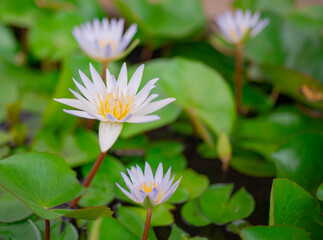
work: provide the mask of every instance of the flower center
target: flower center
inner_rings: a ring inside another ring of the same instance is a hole
[[[98,42],[100,47],[104,49],[106,49],[104,48],[108,45],[106,44],[110,44],[111,50],[112,51],[114,51],[117,47],[117,46],[116,42],[112,39],[102,39],[104,40],[99,40]]]
[[[116,92],[112,91],[110,92],[112,93],[105,93],[103,100],[100,95],[99,99],[100,99],[98,103],[96,103],[97,108],[100,114],[104,116],[106,118],[108,114],[112,114],[118,120],[120,120],[127,116],[129,112],[133,109],[134,105],[133,102],[134,104],[133,98],[134,100],[134,94],[130,95],[128,91],[125,96],[123,93],[119,91],[118,87]]]
[[[158,202],[161,196],[161,193],[160,188],[155,182],[151,182],[150,180],[149,184],[145,183],[141,184],[140,186],[140,190],[144,191],[148,196],[154,188],[157,188],[158,190],[158,195],[156,201],[157,202]]]

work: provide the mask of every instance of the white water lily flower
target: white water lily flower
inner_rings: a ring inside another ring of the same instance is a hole
[[[145,166],[145,172],[143,173],[139,166],[131,167],[131,170],[127,169],[130,179],[129,179],[127,175],[122,172],[121,173],[126,185],[130,192],[127,191],[123,188],[117,183],[116,184],[121,190],[124,194],[132,200],[137,203],[142,204],[146,207],[152,207],[163,203],[169,199],[173,194],[176,190],[181,180],[181,178],[173,184],[174,179],[175,175],[170,179],[171,172],[171,168],[169,168],[164,177],[163,174],[163,167],[161,162],[157,169],[154,177],[150,166],[146,161]]]
[[[234,15],[229,11],[217,17],[215,20],[223,36],[228,42],[236,44],[242,43],[248,36],[255,37],[259,33],[266,27],[269,22],[269,19],[259,20],[260,14],[258,11],[253,16],[250,10],[247,10],[244,14],[242,10],[238,9]]]
[[[132,24],[127,31],[123,35],[124,25],[124,19],[117,20],[113,18],[110,22],[110,24],[108,18],[104,18],[101,23],[98,18],[93,20],[93,23],[87,22],[79,27],[75,27],[72,32],[75,38],[79,44],[82,50],[92,58],[102,62],[108,62],[112,60],[120,58],[123,53],[129,44],[131,40],[135,34],[137,30],[137,24]]]
[[[158,96],[158,94],[153,94],[149,96],[151,90],[154,88],[158,78],[152,79],[137,93],[142,77],[144,65],[139,66],[131,78],[128,84],[127,69],[125,62],[122,67],[117,82],[112,74],[106,68],[106,85],[94,67],[90,63],[90,69],[92,81],[80,70],[79,73],[84,85],[82,85],[74,79],[73,80],[77,87],[83,95],[76,92],[71,89],[70,90],[77,99],[54,99],[54,100],[79,110],[62,110],[68,113],[80,117],[90,119],[96,119],[100,121],[99,130],[99,140],[101,151],[105,152],[114,144],[120,133],[124,122],[135,123],[145,123],[155,121],[161,118],[157,115],[149,115],[175,100],[175,98],[169,98],[153,102],[150,102]]]

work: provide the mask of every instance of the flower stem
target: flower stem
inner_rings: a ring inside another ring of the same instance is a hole
[[[100,152],[100,153],[97,159],[91,169],[89,173],[83,183],[83,187],[89,187],[92,181],[100,167],[107,153],[108,152]],[[71,201],[70,206],[71,209],[75,208],[77,205],[82,196],[82,195],[78,197]]]
[[[192,109],[189,109],[188,113],[190,117],[192,123],[195,128],[200,135],[204,142],[206,143],[209,148],[211,148],[214,146],[213,141],[209,133],[206,128],[201,122],[196,115],[195,110],[191,108]]]
[[[242,113],[242,74],[243,56],[243,45],[241,44],[237,44],[236,47],[236,53],[235,72],[235,91],[236,109],[237,113],[240,114]]]
[[[272,91],[270,95],[270,97],[274,104],[275,104],[279,96],[279,89],[277,87],[273,87]]]
[[[148,236],[150,225],[152,213],[152,208],[147,208],[147,213],[145,227],[143,235],[142,240],[147,240],[148,238]]]
[[[50,221],[46,219],[45,220],[45,240],[50,240]]]

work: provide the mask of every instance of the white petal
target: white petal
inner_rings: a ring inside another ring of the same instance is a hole
[[[161,118],[157,115],[149,115],[147,116],[133,116],[126,122],[133,123],[144,123],[156,121],[160,119]]]
[[[97,93],[104,94],[104,92],[105,86],[103,81],[101,77],[97,71],[96,70],[90,62],[90,69],[91,75],[95,89],[96,89]]]
[[[163,168],[162,163],[159,163],[159,165],[156,171],[155,176],[155,181],[158,185],[159,184],[162,182],[163,178]]]
[[[69,110],[63,109],[63,111],[69,114],[80,117],[88,119],[94,119],[96,118],[90,115],[86,112],[77,110]]]
[[[122,123],[114,123],[101,121],[99,127],[99,141],[100,147],[102,152],[106,152],[115,142],[119,136],[122,129],[123,125]]]
[[[159,194],[159,191],[155,186],[150,193],[149,196],[149,198],[154,202],[156,202],[157,199]]]
[[[152,170],[149,164],[147,163],[149,162],[145,162],[145,179],[147,183],[153,182],[153,175]]]
[[[136,112],[136,115],[146,115],[154,112],[162,108],[172,102],[176,100],[175,98],[167,98],[162,100],[156,101],[152,103],[146,104],[148,105],[144,107]]]
[[[123,51],[129,44],[131,40],[135,34],[137,30],[137,26],[136,24],[132,24],[125,33],[122,40],[121,41],[119,49],[119,51]]]
[[[135,196],[134,196],[127,191],[123,188],[117,183],[116,184],[123,193],[129,198],[133,201],[139,203],[141,203],[137,200],[136,200]]]
[[[87,110],[86,106],[79,100],[75,99],[66,99],[68,98],[58,99],[54,98],[55,101],[62,103],[68,106],[82,110]]]
[[[174,193],[179,185],[180,182],[182,177],[180,177],[180,179],[172,185],[172,186],[166,194],[161,198],[159,203],[157,204],[161,204],[168,200]]]
[[[122,66],[122,67],[120,71],[117,83],[117,87],[119,87],[119,91],[122,91],[125,95],[127,88],[127,69],[126,64],[125,62]]]
[[[158,81],[158,78],[156,78],[151,80],[140,90],[140,92],[135,96],[135,100],[134,100],[137,105],[139,105],[144,102],[147,98],[150,92],[155,86],[154,84]]]
[[[128,88],[131,92],[132,93],[136,93],[138,90],[142,77],[144,68],[144,64],[143,64],[139,66],[131,78],[129,82]]]

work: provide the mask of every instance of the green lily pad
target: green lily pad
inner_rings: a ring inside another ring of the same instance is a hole
[[[26,239],[41,240],[42,238],[41,234],[35,223],[28,219],[28,220],[12,223],[0,223],[0,238],[4,240],[19,239]]]
[[[210,224],[211,222],[204,216],[199,208],[198,201],[199,200],[192,200],[188,202],[181,208],[181,214],[185,221],[194,226],[205,226]]]
[[[72,52],[76,50],[78,45],[71,33],[73,27],[81,23],[81,18],[76,14],[71,13],[63,11],[58,11],[53,14],[47,14],[41,17],[36,23],[31,30],[29,36],[29,40],[31,52],[39,59],[45,59],[55,61],[63,59],[65,57],[70,56]]]
[[[117,209],[118,215],[118,220],[134,232],[140,235],[144,232],[145,222],[142,218],[133,211],[130,210],[120,205]],[[149,232],[148,237],[148,238],[152,240],[157,240],[157,238],[151,225]]]
[[[187,189],[180,187],[182,186],[179,186],[174,193],[170,198],[168,201],[169,203],[178,204],[186,202],[189,198],[189,194],[188,190],[185,190]]]
[[[259,156],[250,152],[236,152],[238,153],[234,153],[229,163],[231,167],[240,172],[247,175],[255,177],[272,177],[276,175],[276,169],[274,163],[262,158]],[[252,147],[254,148],[256,143],[252,141]]]
[[[182,179],[180,185],[180,187],[185,189],[188,191],[189,195],[189,199],[193,199],[198,197],[206,190],[209,185],[209,180],[207,176],[205,175],[199,174],[192,169],[187,169],[182,172]]]
[[[269,77],[271,82],[278,88],[280,92],[297,100],[309,106],[322,110],[323,108],[323,101],[315,98],[315,95],[323,94],[323,86],[319,81],[314,78],[310,77],[306,74],[303,74],[283,67],[267,65],[264,65],[262,68]],[[306,95],[302,88],[308,88],[310,92]]]
[[[0,222],[14,222],[19,221],[26,218],[32,214],[32,211],[27,207],[18,199],[13,195],[4,189],[4,188],[0,187]]]
[[[49,209],[69,201],[81,195],[84,190],[77,180],[76,175],[68,166],[64,159],[56,155],[47,153],[29,152],[30,153],[17,154],[5,159],[0,162],[0,175],[1,173],[0,185],[17,197],[37,215],[45,219],[51,219],[58,218],[64,215],[74,218],[94,219],[105,214],[110,215],[113,213],[107,207],[81,209],[73,211],[69,209]]]
[[[167,203],[165,204],[159,205],[153,208],[151,222],[151,226],[166,226],[170,224],[174,223],[174,218],[171,212],[173,210],[175,210],[175,206]],[[143,221],[145,221],[146,217],[147,211],[145,208],[139,207],[125,206],[124,208],[131,211],[135,212],[142,220]]]
[[[236,8],[240,8],[245,10],[249,9],[254,10],[268,11],[272,11],[280,13],[284,13],[289,10],[295,6],[295,0],[273,0],[269,2],[265,0],[252,0],[254,1],[246,0],[235,0],[233,6]]]
[[[0,33],[1,37],[0,42],[0,57],[4,59],[8,60],[12,62],[14,61],[14,57],[17,51],[17,49],[18,45],[13,33],[10,29],[6,28],[1,22],[0,25]]]
[[[163,69],[160,80],[164,89],[168,95],[176,98],[176,103],[180,106],[187,112],[196,116],[201,121],[207,125],[214,134],[224,132],[228,134],[231,132],[235,118],[234,102],[231,91],[228,85],[220,75],[214,70],[200,62],[190,60],[182,58],[175,58],[168,61],[168,63]]]
[[[236,234],[240,234],[241,231],[245,228],[252,225],[251,224],[251,223],[247,221],[242,219],[239,219],[232,222],[233,223],[228,224],[227,229],[232,232]]]
[[[260,239],[265,240],[270,240],[274,239],[279,240],[279,239],[284,240],[282,239],[304,240],[310,240],[310,237],[308,233],[302,229],[294,227],[288,226],[255,226],[253,227],[247,227],[241,231],[240,235],[243,240],[256,240]]]
[[[310,234],[310,239],[315,240],[321,239],[323,228],[323,226],[316,221],[314,215],[315,209],[319,207],[317,200],[310,194],[302,188],[295,183],[289,180],[285,179],[275,179],[272,186],[270,208],[269,226],[278,226],[285,225],[292,226],[303,229]]]
[[[165,0],[156,2],[144,0],[133,1],[129,0],[117,0],[116,3],[123,15],[131,22],[135,22],[138,26],[141,33],[147,38],[168,39],[184,38],[191,35],[197,31],[201,31],[205,27],[206,21],[201,2],[197,0],[191,0],[189,5],[185,0]]]
[[[133,231],[116,219],[112,217],[106,216],[95,221],[92,225],[90,229],[90,235],[89,239],[94,240],[106,240],[108,235],[110,240],[122,240],[127,239],[136,240],[140,240],[141,238],[140,234]]]
[[[250,194],[243,188],[239,189],[231,198],[233,188],[233,184],[216,184],[210,186],[201,196],[199,199],[199,205],[203,215],[213,222],[219,224],[223,224],[231,222],[238,219],[242,219],[248,217],[253,211],[255,206],[255,202],[251,194]]]
[[[321,173],[323,172],[323,164],[322,159],[323,153],[322,144],[323,138],[323,134],[308,132],[296,136],[292,138],[280,147],[277,151],[272,154],[272,156],[275,161],[276,166],[277,170],[277,177],[283,178],[287,178],[295,182],[299,185],[304,188],[309,192],[315,195],[318,187],[323,181],[323,177]]]
[[[189,235],[188,233],[187,233],[176,225],[177,224],[173,224],[172,227],[170,235],[168,239],[169,240],[179,240],[188,239]]]
[[[160,117],[160,120],[148,123],[140,123],[136,124],[130,123],[125,123],[123,129],[121,133],[121,137],[125,138],[129,138],[144,132],[156,129],[167,125],[174,122],[178,117],[181,112],[181,109],[173,103],[172,103],[153,113]],[[162,72],[160,71],[167,62],[166,60],[158,60],[154,61],[149,61],[145,66],[141,83],[139,89],[140,89],[147,84],[149,80],[156,78],[161,78],[156,84],[156,88],[150,93],[155,93],[159,95],[158,99],[163,99],[169,97],[174,97],[174,96],[166,94],[162,87],[162,77],[161,79]],[[136,65],[130,69],[128,77],[133,73],[137,67]]]

